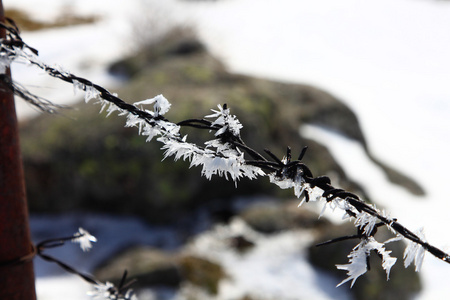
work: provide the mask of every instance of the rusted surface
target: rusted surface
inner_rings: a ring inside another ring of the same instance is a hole
[[[28,216],[28,212],[21,156],[19,143],[18,128],[13,95],[9,91],[4,89],[0,80],[0,263],[4,263],[27,255],[32,251],[31,245]],[[0,299],[17,300],[36,300],[35,291],[33,265],[31,261],[26,263],[4,266],[0,266]],[[3,21],[3,6],[0,0],[0,21]],[[3,39],[5,33],[1,29],[0,35]]]

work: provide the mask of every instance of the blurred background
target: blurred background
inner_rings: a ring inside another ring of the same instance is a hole
[[[242,138],[259,153],[266,147],[281,157],[289,145],[296,156],[304,146],[310,147],[304,160],[315,175],[328,175],[334,184],[356,193],[385,210],[414,232],[424,226],[429,243],[449,252],[447,178],[450,129],[450,1],[417,0],[344,1],[262,0],[199,0],[59,1],[3,0],[6,15],[16,20],[26,43],[39,50],[41,60],[98,83],[131,103],[163,94],[173,105],[166,118],[175,122],[190,118],[202,118],[219,104],[227,103],[243,124]],[[16,98],[33,238],[36,242],[48,238],[71,235],[81,226],[97,237],[98,242],[89,254],[69,245],[51,252],[54,256],[105,281],[118,282],[125,268],[138,282],[133,286],[142,299],[441,299],[450,293],[446,279],[450,274],[450,266],[426,255],[421,273],[403,267],[403,244],[391,244],[396,261],[388,282],[377,255],[372,255],[372,270],[357,280],[354,287],[334,287],[346,277],[345,271],[336,270],[335,264],[345,264],[356,240],[315,248],[316,243],[355,232],[351,224],[341,221],[342,213],[328,211],[318,220],[323,203],[300,206],[292,192],[270,184],[267,178],[240,181],[237,185],[222,178],[202,179],[198,168],[189,169],[189,162],[163,160],[159,142],[146,143],[134,128],[124,128],[124,118],[97,113],[101,106],[83,103],[83,94],[27,65],[14,64],[12,68],[13,78],[31,91],[55,103],[71,106],[55,115],[43,114]],[[91,287],[49,263],[36,260],[38,299],[91,299],[85,293]],[[209,133],[186,129],[191,141],[201,143],[213,137]],[[378,240],[389,236],[382,232]]]

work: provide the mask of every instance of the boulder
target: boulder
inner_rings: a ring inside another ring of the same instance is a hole
[[[189,163],[181,161],[174,162],[170,159],[161,162],[163,155],[158,142],[145,143],[145,137],[138,136],[136,128],[124,128],[125,119],[114,115],[107,118],[98,114],[99,107],[83,103],[57,116],[42,115],[21,125],[21,141],[30,211],[35,212],[72,212],[76,210],[139,215],[152,222],[171,222],[189,214],[192,209],[218,198],[225,202],[237,196],[263,195],[292,198],[293,190],[281,190],[264,179],[252,180],[243,179],[237,185],[222,178],[214,178],[210,181],[200,177],[199,168],[189,169]],[[261,153],[266,147],[279,157],[285,156],[286,146],[292,147],[294,157],[298,155],[304,146],[310,147],[303,160],[310,168],[315,176],[332,174],[341,187],[356,193],[367,199],[363,189],[349,179],[325,147],[299,135],[299,127],[306,123],[318,124],[332,129],[365,145],[364,137],[355,114],[337,98],[323,90],[308,85],[284,83],[229,73],[221,62],[210,54],[205,47],[197,45],[198,40],[189,35],[184,37],[177,31],[142,50],[142,55],[138,53],[115,64],[119,70],[121,65],[132,66],[133,71],[126,71],[129,81],[117,91],[121,98],[130,103],[150,98],[162,93],[173,105],[166,117],[175,123],[190,118],[202,118],[218,105],[226,103],[244,126],[241,132],[242,137],[248,146]],[[182,128],[183,134],[188,134],[188,140],[200,144],[214,137],[212,133],[192,128]],[[394,176],[404,187],[415,186],[406,176]],[[390,174],[396,173],[391,169]]]
[[[297,228],[310,229],[317,229],[331,226],[330,222],[323,218],[319,220],[318,214],[303,207],[297,207],[298,200],[280,201],[274,202],[261,202],[250,205],[239,214],[239,215],[250,227],[259,232],[269,234]]]
[[[217,294],[218,290],[219,281],[227,276],[219,264],[194,255],[184,254],[169,253],[162,250],[150,247],[138,246],[127,250],[109,259],[100,266],[94,273],[99,281],[118,283],[121,279],[125,269],[128,273],[128,278],[137,280],[132,287],[138,289],[152,287],[170,287],[177,289],[183,283],[188,283],[198,287],[211,294]]]

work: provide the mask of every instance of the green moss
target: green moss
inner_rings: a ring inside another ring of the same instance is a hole
[[[169,80],[168,76],[164,71],[160,71],[152,74],[151,80],[152,84],[159,86],[160,85],[166,85]]]
[[[221,266],[217,264],[207,260],[203,258],[192,256],[186,256],[181,259],[180,264],[183,277],[188,281],[193,284],[203,288],[208,292],[212,294],[217,294],[220,280],[224,279],[226,276],[226,274]]]
[[[97,160],[93,159],[88,159],[80,163],[80,165],[78,171],[79,172],[81,176],[86,177],[86,178],[93,177],[98,174],[100,169],[100,165]]]
[[[185,77],[188,82],[198,83],[201,84],[205,84],[209,83],[213,81],[213,76],[214,74],[210,68],[199,65],[187,65],[182,70]]]

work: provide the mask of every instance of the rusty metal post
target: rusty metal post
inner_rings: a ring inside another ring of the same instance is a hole
[[[2,86],[2,82],[0,80],[0,265],[0,299],[15,300],[36,300],[33,263],[29,260],[13,264],[8,263],[25,257],[31,253],[33,249],[30,236],[28,213],[22,162],[19,143],[18,127],[13,94]],[[0,0],[0,21],[4,22],[4,14],[2,1]],[[1,39],[5,36],[5,32],[1,29],[0,34]],[[6,75],[10,76],[9,68]]]

